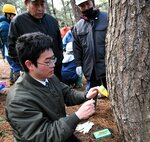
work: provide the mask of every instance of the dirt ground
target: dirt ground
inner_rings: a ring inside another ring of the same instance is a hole
[[[118,132],[117,127],[115,124],[113,114],[112,116],[112,111],[111,109],[109,100],[106,98],[102,98],[104,99],[99,99],[97,100],[96,113],[91,117],[88,120],[81,122],[81,124],[87,121],[93,122],[94,124],[94,125],[87,135],[76,131],[75,134],[76,135],[83,141],[81,142],[95,142],[99,141],[104,142],[120,142],[119,140],[119,136]],[[12,142],[13,140],[12,130],[10,126],[5,119],[5,99],[9,90],[10,87],[9,84],[8,80],[9,76],[9,67],[7,63],[4,63],[2,59],[0,59],[0,81],[4,81],[8,82],[7,87],[0,91],[0,142]],[[93,136],[93,132],[104,129],[106,128],[108,128],[110,129],[112,134],[111,137],[103,138],[100,140],[96,140]],[[66,107],[66,109],[68,114],[73,112],[77,110],[79,107],[80,106],[76,106],[72,107]],[[77,89],[83,91],[84,90],[85,84],[85,80],[83,80],[83,84],[84,84],[83,88]]]

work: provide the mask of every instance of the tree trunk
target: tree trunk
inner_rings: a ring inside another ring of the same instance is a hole
[[[77,5],[75,4],[75,0],[70,0],[72,8],[73,13],[75,18],[75,22],[79,21],[81,13]]]
[[[56,13],[53,0],[51,0],[52,10],[55,18],[57,19]]]
[[[67,15],[66,8],[64,0],[61,0],[63,6],[64,14],[65,25],[67,25],[67,22],[66,24],[67,20]]]
[[[136,1],[132,0],[128,0],[119,1],[109,0],[109,24],[107,36],[106,60],[107,68],[107,74],[108,88],[113,111],[119,130],[121,137],[121,142],[150,142],[150,1],[148,0]]]
[[[94,7],[95,5],[95,0],[92,0]]]
[[[46,9],[46,13],[51,14],[51,13],[47,0],[45,0]]]

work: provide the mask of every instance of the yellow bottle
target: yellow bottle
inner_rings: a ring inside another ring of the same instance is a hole
[[[108,97],[108,92],[106,88],[102,85],[99,87],[99,93],[104,96]]]

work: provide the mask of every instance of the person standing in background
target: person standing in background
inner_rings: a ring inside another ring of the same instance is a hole
[[[71,28],[65,35],[62,40],[63,46],[63,50],[66,51],[66,52],[63,52],[68,54],[63,54],[68,56],[66,57],[70,56],[73,56],[73,57],[74,58],[73,52],[73,46],[72,48],[73,44],[72,46],[73,38],[73,36],[71,30]],[[64,74],[68,75],[65,73],[67,73],[67,69],[68,67],[72,70],[74,71],[72,72],[75,72],[74,68],[76,68],[76,64],[75,63],[73,58],[73,63],[72,61],[72,63],[67,63],[63,63],[62,67],[62,71],[63,73],[63,69],[65,72],[62,74]],[[75,76],[78,75],[78,78],[75,86],[77,87],[75,88],[81,88],[83,85],[82,81],[83,75],[83,73],[80,77],[77,73],[73,73]],[[68,53],[67,52],[66,49],[68,45],[69,49],[71,49],[71,52]],[[73,66],[71,68],[70,64]],[[68,55],[71,54],[73,55]]]
[[[77,66],[76,71],[79,76],[81,75],[82,71],[82,69],[86,79],[89,84],[87,90],[92,87],[97,86],[104,85],[107,89],[106,80],[106,76],[105,55],[105,41],[108,23],[107,17],[107,13],[106,12],[102,12],[95,8],[92,0],[75,0],[76,5],[78,6],[82,14],[81,19],[75,24],[73,30],[72,28],[73,40],[73,48],[76,65]]]
[[[18,64],[20,65],[18,59],[15,47],[17,38],[26,33],[37,32],[41,32],[52,37],[55,46],[54,49],[54,54],[57,59],[56,65],[54,69],[54,73],[61,81],[61,73],[63,54],[62,41],[58,24],[57,20],[55,19],[50,15],[45,13],[45,1],[43,0],[24,0],[24,3],[26,7],[27,11],[23,13],[18,15],[13,19],[11,23],[9,32],[8,37],[8,43],[9,49],[8,53],[11,58]]]
[[[8,40],[7,42],[8,37],[8,33],[11,20],[13,19],[17,12],[16,13],[16,9],[14,5],[9,4],[5,4],[2,9],[2,13],[3,11],[4,15],[0,16],[0,39],[1,43],[0,41],[0,46],[2,53],[4,61],[5,61],[5,59],[7,60],[10,66],[10,78],[9,76],[10,85],[12,85],[16,80],[15,76],[16,77],[18,73],[19,70],[20,72],[21,68],[21,67],[16,64],[8,55]]]
[[[63,48],[64,52],[68,43],[73,41],[73,37],[70,29],[65,35],[62,40],[63,46]]]
[[[82,81],[82,77],[79,77],[76,73],[76,64],[74,62],[74,58],[73,51],[72,42],[68,42],[70,43],[67,43],[66,47],[66,51],[64,53],[64,57],[62,61],[62,82],[66,83],[66,84],[76,88],[81,88],[83,86]]]
[[[70,29],[70,27],[69,26],[65,26],[60,29],[62,39],[63,37],[64,39],[64,37],[66,34]]]

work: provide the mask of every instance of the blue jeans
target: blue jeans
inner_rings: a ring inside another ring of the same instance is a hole
[[[13,73],[22,71],[22,67],[14,62],[9,56],[6,56],[6,58],[9,64],[11,69],[13,72]]]

